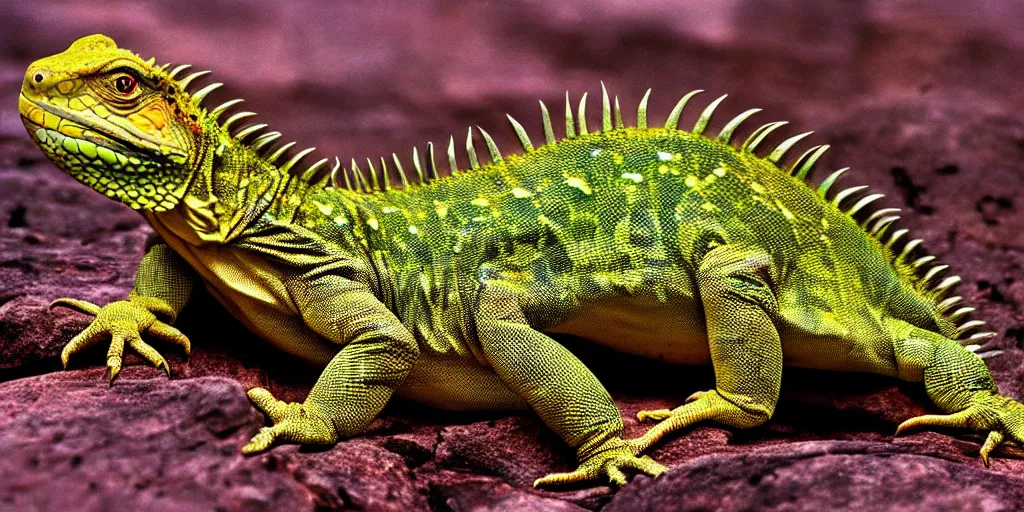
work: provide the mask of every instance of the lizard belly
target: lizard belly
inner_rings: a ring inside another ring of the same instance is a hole
[[[326,365],[339,349],[338,345],[328,342],[308,327],[284,286],[285,269],[277,268],[259,255],[230,245],[214,244],[196,245],[183,241],[162,223],[152,222],[154,228],[167,244],[179,254],[204,280],[209,291],[229,312],[252,332],[281,350],[316,364]]]
[[[238,293],[229,287],[219,286],[208,280],[207,287],[211,293],[229,312],[252,332],[270,343],[276,348],[316,364],[324,366],[331,360],[341,347],[327,341],[307,326],[298,312],[282,311],[276,303],[266,303],[252,297]]]
[[[282,272],[267,265],[266,261],[254,261],[251,253],[224,246],[213,246],[215,254],[206,254],[198,259],[205,264],[200,270],[194,262],[193,267],[200,271],[212,293],[225,308],[251,331],[281,350],[317,364],[326,365],[339,349],[338,345],[329,342],[309,328],[302,318],[301,313],[291,299],[284,286]]]
[[[650,359],[677,364],[704,364],[710,362],[710,357],[702,308],[690,297],[676,297],[666,303],[651,297],[631,297],[597,301],[585,305],[566,320],[545,330],[546,332],[572,334],[618,351]]]

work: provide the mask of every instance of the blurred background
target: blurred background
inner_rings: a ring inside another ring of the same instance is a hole
[[[468,125],[482,125],[512,149],[514,140],[503,116],[507,111],[539,135],[538,99],[560,109],[566,88],[577,96],[590,90],[592,116],[599,116],[599,79],[619,96],[628,120],[644,91],[652,86],[651,121],[662,120],[681,93],[698,88],[709,91],[696,103],[702,105],[721,94],[730,93],[720,112],[730,115],[755,106],[765,108],[756,121],[791,120],[798,130],[819,128],[864,103],[938,97],[1015,115],[1024,103],[1024,2],[1005,0],[948,1],[818,0],[646,0],[470,2],[412,0],[403,2],[214,0],[201,2],[58,1],[1,1],[0,12],[0,133],[27,138],[16,113],[16,95],[26,67],[32,60],[64,50],[75,38],[99,31],[143,56],[213,70],[210,80],[226,83],[212,101],[241,97],[270,126],[304,145],[317,146],[324,156],[375,157],[434,141],[443,144],[451,133],[463,138]],[[687,120],[696,116],[700,109],[691,108]]]

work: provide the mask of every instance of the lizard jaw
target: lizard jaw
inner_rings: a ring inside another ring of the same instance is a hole
[[[178,178],[181,173],[175,170],[186,161],[183,155],[174,152],[156,160],[152,155],[135,151],[122,139],[91,123],[71,119],[58,109],[35,101],[21,94],[19,98],[20,117],[29,134],[50,159],[71,176],[110,198],[118,200],[137,210],[166,211],[174,208],[184,191],[186,181]]]

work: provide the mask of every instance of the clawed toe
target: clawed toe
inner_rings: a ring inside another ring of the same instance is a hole
[[[639,422],[644,422],[649,420],[654,421],[662,421],[671,417],[674,411],[669,409],[659,409],[655,410],[639,410],[636,416]],[[686,404],[696,401],[710,392],[711,391],[697,391],[687,397],[683,403]]]
[[[910,430],[929,427],[934,428],[967,428],[978,431],[987,432],[987,436],[979,451],[979,455],[986,467],[990,465],[992,454],[1000,447],[1018,445],[1024,442],[1024,406],[1009,398],[989,393],[980,393],[972,399],[967,407],[955,413],[943,415],[923,415],[908,419],[898,426],[896,434],[900,435]]]
[[[637,416],[637,421],[644,422],[649,420],[654,421],[661,421],[671,416],[672,412],[668,409],[660,409],[658,410],[644,410],[638,411]]]
[[[64,307],[87,314],[96,315],[100,312],[101,307],[90,302],[78,299],[68,298],[57,298],[49,304],[49,308],[52,309],[56,307]]]
[[[696,401],[709,392],[710,391],[697,391],[688,396],[683,403],[688,403]]]
[[[269,448],[271,444],[273,444],[276,434],[273,427],[263,427],[247,444],[242,447],[241,452],[246,455],[250,455],[264,451]]]
[[[895,436],[898,436],[906,432],[926,427],[957,428],[963,428],[967,426],[970,418],[975,412],[971,409],[966,409],[957,413],[946,415],[923,415],[911,418],[902,422],[897,428]]]
[[[989,457],[992,451],[996,449],[1004,440],[1004,435],[998,431],[991,431],[989,434],[980,450],[980,456],[985,466],[989,468],[990,462]]]
[[[51,303],[51,307],[67,307],[83,313],[97,316],[88,326],[70,340],[61,351],[61,363],[66,370],[70,357],[85,349],[101,342],[109,337],[110,343],[107,355],[108,381],[112,385],[122,369],[124,346],[127,345],[156,367],[160,369],[170,378],[170,366],[164,357],[154,348],[142,340],[141,335],[146,332],[158,339],[183,346],[186,354],[190,354],[190,342],[179,330],[158,320],[153,311],[169,316],[173,316],[173,310],[158,299],[147,297],[115,302],[102,307],[89,302],[75,299],[57,299]]]
[[[538,479],[533,483],[533,487],[545,487],[587,482],[606,477],[610,483],[619,487],[628,484],[626,470],[635,473],[643,473],[655,478],[669,468],[646,456],[642,457],[636,456],[628,445],[624,445],[617,448],[600,453],[582,463],[575,471],[564,473],[554,473]]]
[[[276,441],[295,442],[305,444],[329,444],[337,441],[338,437],[333,423],[310,410],[302,403],[287,403],[277,399],[266,389],[258,387],[248,390],[247,395],[255,407],[266,415],[274,425],[262,428],[242,449],[243,454],[254,454],[266,450]]]

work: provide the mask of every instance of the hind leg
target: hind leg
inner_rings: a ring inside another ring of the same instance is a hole
[[[912,430],[931,427],[966,428],[989,433],[980,451],[980,455],[987,467],[990,453],[1007,439],[1024,446],[1024,405],[1000,394],[983,360],[963,347],[958,342],[928,331],[908,326],[908,332],[894,343],[894,347],[901,378],[912,381],[923,381],[927,394],[938,407],[948,414],[919,416],[907,420],[899,425],[896,435]]]
[[[704,257],[697,273],[697,284],[704,306],[711,357],[716,377],[716,389],[696,393],[689,398],[687,403],[673,410],[641,411],[637,418],[662,420],[641,437],[631,441],[637,453],[644,451],[667,434],[705,420],[711,420],[738,428],[747,428],[764,424],[773,414],[780,390],[783,357],[780,339],[773,320],[777,315],[777,305],[770,275],[771,260],[760,250],[726,245],[715,248]]]
[[[548,475],[537,480],[534,486],[549,486],[607,478],[616,485],[626,485],[628,472],[641,472],[656,476],[668,468],[648,458],[636,456],[628,442],[622,439],[622,419],[611,397],[591,371],[570,352],[550,337],[530,327],[515,298],[515,294],[500,282],[489,282],[482,285],[476,322],[480,346],[491,367],[506,385],[531,406],[541,419],[570,446],[576,450],[580,465],[575,471]]]

